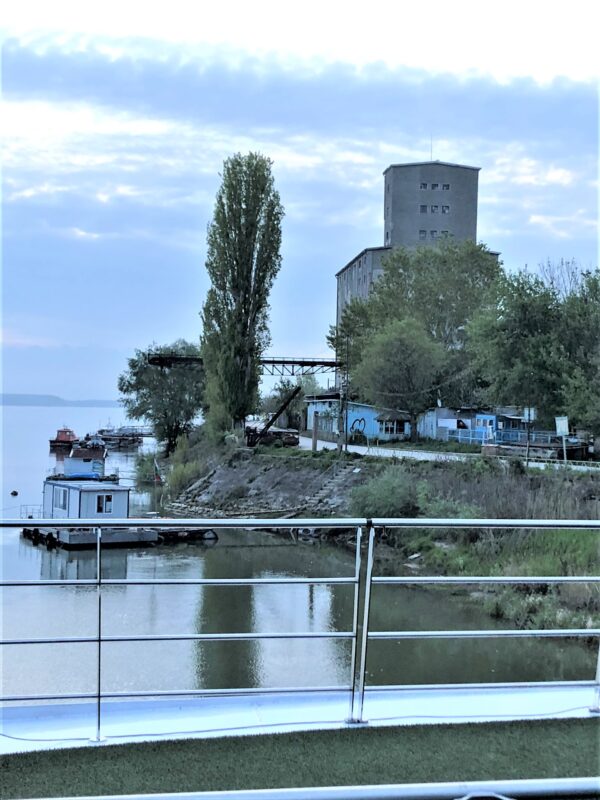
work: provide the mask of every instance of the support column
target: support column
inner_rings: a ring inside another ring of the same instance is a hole
[[[600,640],[599,638],[598,651],[598,655],[596,673],[595,681],[594,698],[590,710],[591,712],[600,714]]]
[[[313,415],[312,441],[312,452],[317,452],[318,433],[319,417],[319,412],[315,411]]]
[[[373,562],[375,531],[371,524],[367,522],[368,534],[366,558],[361,552],[362,536],[361,528],[357,532],[356,585],[355,592],[354,617],[354,634],[351,682],[350,715],[348,722],[356,724],[364,724],[363,712],[368,640],[371,584]]]
[[[97,571],[96,580],[97,602],[97,675],[96,698],[96,736],[90,739],[90,743],[97,744],[104,742],[105,740],[101,735],[101,717],[102,675],[101,671],[102,643],[102,571],[101,548],[101,541],[102,529],[99,527],[95,529],[96,537]]]

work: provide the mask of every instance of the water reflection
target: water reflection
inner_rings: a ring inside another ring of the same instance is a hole
[[[47,550],[44,546],[40,546],[40,578],[44,580],[97,580],[97,554],[95,550],[69,551],[61,549],[53,550]],[[128,559],[127,552],[123,549],[105,549],[102,553],[102,575],[106,578],[123,579],[127,578],[127,567]]]
[[[138,585],[104,586],[102,590],[103,635],[347,631],[352,628],[353,586],[311,584],[242,586]],[[130,691],[347,685],[349,681],[350,641],[326,639],[104,643],[103,648],[103,691]],[[579,641],[519,639],[370,641],[368,652],[368,683],[372,685],[592,679],[595,667],[595,652]],[[353,574],[353,554],[323,543],[308,546],[261,532],[223,531],[215,547],[192,544],[136,549],[104,549],[102,556],[103,578],[191,578],[330,577]],[[453,588],[433,589],[399,586],[375,586],[373,591],[370,623],[373,630],[483,629],[507,627],[486,615],[479,604],[466,602]],[[97,601],[95,587],[7,588],[3,612],[6,638],[97,634]],[[4,692],[22,694],[26,685],[41,693],[87,686],[92,678],[84,673],[93,668],[93,647],[49,645],[5,648]],[[27,558],[22,558],[24,545],[15,532],[3,541],[4,556],[13,576],[54,580],[96,578],[95,551],[70,552],[27,546]]]

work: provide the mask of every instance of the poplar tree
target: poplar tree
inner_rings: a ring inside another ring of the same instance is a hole
[[[225,161],[221,185],[217,193],[213,218],[208,228],[206,267],[211,283],[202,312],[203,329],[202,350],[206,375],[206,399],[208,407],[208,422],[213,429],[220,430],[243,425],[246,416],[258,406],[259,360],[269,343],[268,320],[268,298],[274,280],[280,268],[281,224],[284,213],[271,171],[271,160],[255,152],[244,156],[238,153]]]

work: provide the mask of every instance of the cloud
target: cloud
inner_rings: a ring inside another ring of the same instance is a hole
[[[68,186],[52,184],[48,182],[32,186],[12,192],[5,198],[7,202],[13,202],[21,199],[26,200],[43,196],[49,196],[66,192],[70,190]],[[10,181],[10,185],[15,185],[19,182],[14,179]]]
[[[0,339],[2,347],[23,348],[37,347],[46,348],[52,348],[64,346],[64,343],[54,338],[43,336],[39,336],[27,334],[17,331],[10,331],[4,330],[0,332]]]
[[[552,163],[546,164],[539,160],[522,154],[524,145],[509,142],[505,147],[505,154],[496,157],[490,169],[486,170],[485,181],[490,184],[509,182],[513,184],[540,187],[553,185],[562,186],[570,186],[581,178],[573,170],[558,166]]]
[[[81,228],[74,227],[67,230],[67,235],[72,236],[78,239],[89,240],[95,241],[101,238],[101,234],[80,229]]]
[[[171,0],[168,15],[161,6],[133,1],[104,0],[101,15],[91,12],[89,5],[73,0],[56,0],[50,5],[24,0],[4,10],[4,28],[38,53],[44,54],[50,46],[73,55],[95,51],[112,62],[151,55],[158,60],[167,60],[176,54],[180,61],[202,66],[218,57],[235,66],[253,53],[257,62],[298,71],[318,73],[335,63],[349,64],[358,71],[402,66],[426,71],[429,75],[449,73],[459,76],[488,75],[503,83],[520,76],[531,76],[543,84],[559,76],[594,82],[598,74],[593,60],[588,56],[596,50],[595,26],[580,24],[589,17],[589,5],[582,0],[571,0],[567,14],[556,0],[548,0],[542,14],[536,4],[507,0],[500,6],[491,7],[476,0],[461,0],[460,4],[429,0],[427,7],[384,0],[368,11],[357,0],[305,1],[290,23],[290,13],[276,0],[203,5],[200,19],[191,19],[188,0]]]
[[[531,214],[528,221],[530,225],[539,226],[553,236],[562,239],[572,239],[585,233],[587,234],[598,230],[598,225],[597,220],[590,216],[588,211],[583,209],[579,209],[571,215],[553,215]]]

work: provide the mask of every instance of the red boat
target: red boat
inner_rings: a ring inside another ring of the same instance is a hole
[[[70,452],[73,445],[79,441],[73,430],[67,427],[58,428],[56,437],[49,440],[50,448],[51,450],[58,451],[57,450]]]

